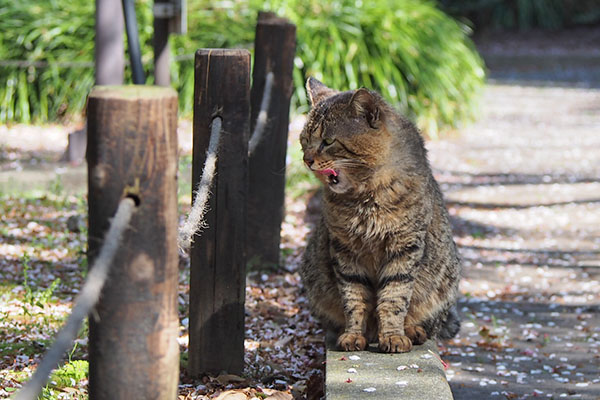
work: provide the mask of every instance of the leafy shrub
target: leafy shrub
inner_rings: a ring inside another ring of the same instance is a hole
[[[26,0],[22,1],[0,0],[0,84],[0,123],[13,122],[40,122],[59,119],[80,113],[84,106],[89,92],[94,83],[94,69],[95,7],[93,1],[78,0],[71,2],[55,0]],[[142,49],[147,66],[152,60],[151,38],[152,30],[151,1],[144,0],[138,13],[138,23],[141,28],[140,36],[146,45]],[[125,77],[130,81],[128,70]]]
[[[307,76],[314,76],[336,89],[347,90],[364,86],[380,91],[388,100],[397,105],[431,135],[436,135],[440,129],[454,126],[474,115],[478,90],[483,82],[484,74],[481,61],[467,36],[468,28],[445,15],[431,1],[403,0],[371,0],[367,1],[343,0],[325,1],[313,0],[278,0],[264,1],[249,0],[234,2],[204,1],[192,6],[203,8],[190,13],[189,26],[197,27],[185,37],[175,37],[176,50],[180,55],[192,51],[196,43],[209,43],[211,47],[230,46],[251,46],[256,14],[259,9],[270,10],[288,18],[297,26],[297,54],[294,73],[295,89],[293,103],[300,113],[309,109],[303,85]]]
[[[0,122],[16,121],[29,122],[33,120],[43,121],[79,112],[83,108],[87,94],[93,82],[93,69],[94,39],[94,3],[82,1],[70,3],[50,0],[24,1],[0,0],[0,69]],[[17,65],[9,60],[28,60],[34,65]],[[74,67],[66,68],[59,63],[70,62]]]
[[[335,88],[342,89],[352,89],[363,86],[378,90],[389,100],[399,106],[403,112],[416,119],[418,125],[431,135],[435,135],[441,128],[453,126],[471,116],[474,111],[477,92],[483,82],[484,75],[481,60],[466,37],[467,29],[437,9],[432,2],[408,0],[372,0],[361,2],[342,0],[333,2],[290,0],[280,1],[279,12],[290,17],[298,26],[298,49],[299,61],[294,77],[300,102],[304,103],[304,91],[300,89],[305,76],[313,75]]]
[[[482,84],[484,75],[481,61],[467,36],[468,28],[445,15],[432,1],[406,0],[336,0],[330,1],[308,0],[270,0],[215,1],[201,0],[189,2],[188,35],[171,37],[171,47],[176,59],[172,69],[172,81],[180,96],[180,108],[183,113],[191,113],[193,98],[193,52],[200,47],[252,47],[257,10],[270,10],[288,18],[297,25],[298,46],[294,74],[295,90],[292,104],[300,113],[308,109],[304,89],[305,78],[311,75],[340,90],[353,89],[363,85],[380,91],[385,97],[415,119],[421,127],[433,135],[443,128],[454,126],[473,115],[477,93]],[[56,0],[27,1],[16,3],[11,0],[0,0],[0,30],[9,33],[0,40],[0,59],[91,62],[93,58],[94,16],[92,3],[81,0],[68,3],[68,13],[63,3]],[[30,67],[26,68],[0,67],[0,122],[53,119],[79,111],[93,82],[93,68]],[[150,0],[138,0],[136,8],[146,72],[151,75],[152,52],[151,47],[152,21]]]

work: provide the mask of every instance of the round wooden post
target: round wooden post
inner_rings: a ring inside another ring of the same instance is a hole
[[[267,72],[273,72],[274,80],[270,104],[268,110],[267,123],[262,139],[249,159],[249,182],[247,236],[246,245],[249,264],[276,266],[280,263],[280,234],[284,213],[286,156],[289,119],[290,100],[293,89],[292,75],[295,53],[296,27],[285,19],[276,17],[273,13],[264,13],[260,12],[256,28],[254,68],[253,73],[253,84],[251,94],[251,120],[254,128],[260,110]]]
[[[89,357],[90,361],[89,399],[175,399],[177,395],[179,365],[177,297],[178,281],[177,216],[176,178],[177,174],[177,95],[172,89],[147,86],[94,87],[88,101],[88,145],[87,149],[89,204],[89,266],[97,253],[110,221],[122,196],[131,196],[139,203],[111,269],[99,303],[89,317],[90,325]]]
[[[213,185],[205,221],[208,227],[195,237],[190,250],[191,265],[190,280],[190,312],[188,373],[192,376],[197,376],[204,372],[218,373],[222,371],[239,374],[244,370],[244,313],[245,291],[245,233],[247,174],[247,149],[249,133],[250,55],[247,50],[211,49],[201,49],[196,54],[195,74],[192,181],[194,189],[200,180],[210,138],[213,119],[219,117],[223,120],[218,151],[216,180]]]

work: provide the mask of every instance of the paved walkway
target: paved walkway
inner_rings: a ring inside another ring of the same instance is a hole
[[[457,243],[464,261],[463,297],[459,304],[464,324],[459,336],[441,349],[441,356],[451,364],[446,372],[456,399],[475,399],[562,398],[600,399],[600,90],[588,89],[490,85],[486,90],[483,103],[484,118],[462,132],[461,137],[428,144],[431,162],[445,193],[455,228]]]

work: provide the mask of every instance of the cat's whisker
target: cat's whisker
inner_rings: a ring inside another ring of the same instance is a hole
[[[371,170],[374,169],[368,165],[363,161],[359,160],[346,159],[342,159],[340,160],[335,160],[333,163],[335,167],[356,168],[363,168]]]

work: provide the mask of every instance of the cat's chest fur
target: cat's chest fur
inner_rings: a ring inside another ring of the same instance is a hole
[[[407,185],[398,181],[394,181],[381,186],[365,197],[355,198],[340,196],[330,193],[325,193],[323,214],[328,233],[333,243],[344,247],[371,276],[377,276],[381,267],[389,255],[389,241],[403,235],[408,234],[413,230],[411,222],[414,218],[415,211],[411,204],[411,194]]]

